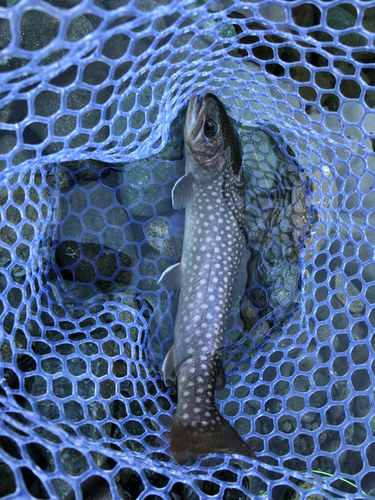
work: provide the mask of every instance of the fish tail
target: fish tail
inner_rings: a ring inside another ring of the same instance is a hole
[[[252,458],[256,458],[253,452],[241,437],[235,430],[223,417],[215,408],[210,411],[211,415],[206,421],[183,420],[177,413],[173,420],[170,433],[169,447],[172,454],[176,461],[182,465],[191,460],[196,460],[198,456],[213,453],[236,454],[246,456]]]

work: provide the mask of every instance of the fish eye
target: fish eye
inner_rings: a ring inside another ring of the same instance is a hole
[[[217,133],[219,129],[219,127],[217,123],[213,120],[211,119],[209,119],[205,121],[204,126],[204,133],[206,137],[210,138],[214,137]]]

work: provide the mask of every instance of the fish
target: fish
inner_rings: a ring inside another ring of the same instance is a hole
[[[221,101],[214,94],[208,93],[203,98],[196,96],[190,99],[184,126],[185,158],[185,175],[176,182],[172,191],[172,204],[174,209],[185,209],[185,223],[182,256],[180,262],[169,267],[162,274],[158,283],[178,294],[178,306],[174,328],[174,342],[163,362],[162,371],[166,385],[171,386],[177,385],[178,402],[170,430],[169,449],[177,463],[184,464],[196,460],[199,456],[211,453],[237,454],[252,458],[256,456],[242,438],[215,407],[215,391],[225,388],[226,378],[221,361],[221,351],[223,347],[231,309],[246,286],[246,267],[250,254],[247,245],[246,232],[244,227],[245,187],[240,146],[238,136]]]

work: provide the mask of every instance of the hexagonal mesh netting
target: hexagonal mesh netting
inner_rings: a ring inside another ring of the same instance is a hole
[[[375,8],[372,2],[315,1],[199,0],[0,0],[0,285],[1,289],[0,498],[108,499],[193,499],[213,497],[233,500],[250,498],[289,499],[357,498],[375,494],[375,375],[373,326],[375,322],[374,212],[375,58]],[[156,283],[162,272],[181,257],[184,213],[171,208],[171,189],[184,170],[182,127],[183,109],[191,96],[208,92],[216,94],[226,106],[239,133],[243,152],[248,210],[253,214],[249,237],[252,252],[253,286],[246,291],[241,311],[234,311],[223,356],[228,385],[215,395],[219,409],[255,452],[260,462],[217,455],[188,467],[176,465],[168,449],[168,435],[177,399],[176,391],[166,387],[159,372],[171,342],[177,299]]]

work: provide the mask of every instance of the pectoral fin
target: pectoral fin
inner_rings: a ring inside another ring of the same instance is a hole
[[[171,266],[164,271],[158,281],[158,284],[161,284],[168,290],[178,291],[181,287],[181,280],[182,282],[180,262],[176,264]]]
[[[174,209],[178,210],[186,207],[187,200],[192,196],[193,188],[193,176],[190,172],[179,179],[174,186],[172,192],[172,205]]]
[[[175,386],[176,384],[177,369],[176,366],[175,352],[174,345],[172,345],[165,358],[162,366],[162,370],[165,386]]]

